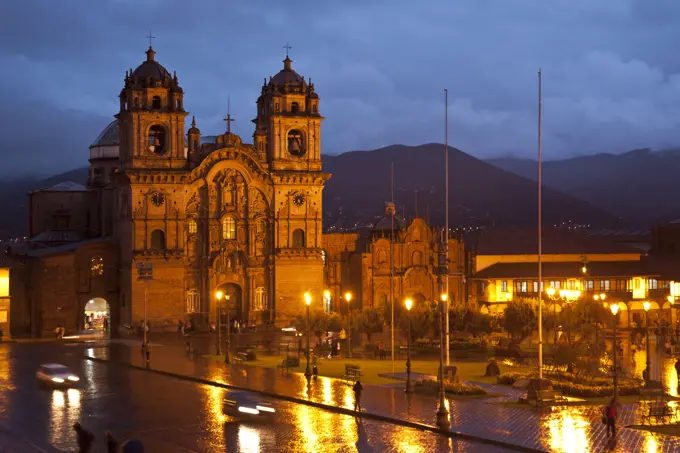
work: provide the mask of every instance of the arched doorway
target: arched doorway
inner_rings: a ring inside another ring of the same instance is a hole
[[[109,330],[111,322],[111,312],[109,303],[104,298],[93,298],[86,303],[84,309],[84,329],[88,330],[105,332]]]
[[[242,290],[238,284],[232,283],[226,283],[217,288],[215,292],[220,291],[222,292],[224,296],[222,300],[222,307],[224,307],[225,300],[229,300],[228,305],[230,308],[230,319],[232,320],[236,319],[242,322],[246,321],[244,314]]]

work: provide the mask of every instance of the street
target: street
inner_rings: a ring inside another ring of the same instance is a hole
[[[0,452],[44,452],[75,451],[75,434],[71,426],[77,421],[96,435],[94,452],[104,451],[103,433],[108,430],[120,441],[133,437],[143,440],[149,452],[307,452],[469,452],[473,451],[494,453],[510,451],[485,444],[474,444],[395,425],[360,419],[302,405],[272,400],[278,412],[276,421],[268,425],[239,422],[223,415],[220,404],[228,391],[218,387],[202,385],[116,365],[91,362],[82,358],[86,346],[79,344],[34,343],[30,344],[0,344]],[[36,388],[35,373],[39,365],[48,362],[63,363],[82,377],[78,388],[69,390],[48,390]]]

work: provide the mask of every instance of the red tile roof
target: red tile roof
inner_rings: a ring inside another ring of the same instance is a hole
[[[574,277],[587,278],[649,276],[657,276],[661,275],[659,271],[650,266],[644,261],[612,261],[610,262],[588,262],[587,267],[587,274],[582,274],[582,264],[578,262],[549,262],[543,263],[542,272],[544,279],[555,278],[570,278]],[[472,277],[475,279],[514,279],[518,278],[537,279],[538,273],[538,263],[497,263],[478,272]]]

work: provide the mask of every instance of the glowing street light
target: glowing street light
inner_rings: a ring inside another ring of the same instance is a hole
[[[648,386],[649,384],[651,368],[651,361],[649,347],[649,320],[648,313],[651,307],[651,303],[648,301],[643,302],[643,306],[645,313],[646,329],[646,368],[643,374],[643,377]]]
[[[446,306],[447,294],[443,293],[441,296],[441,305],[439,313],[440,315],[440,365],[439,369],[440,391],[439,407],[436,416],[436,421],[439,428],[443,430],[449,428],[448,412],[446,407],[445,396],[445,386],[443,377],[444,349],[444,328],[443,315],[444,307]]]
[[[619,306],[618,303],[612,303],[609,307],[613,316],[612,318],[613,322],[613,362],[614,366],[613,375],[614,398],[618,398],[618,369],[617,362],[618,358],[617,341],[617,333],[616,329],[617,325],[617,318],[616,316],[619,310]]]
[[[410,385],[411,377],[411,322],[410,311],[413,305],[413,300],[409,298],[405,300],[405,306],[407,310],[408,327],[407,334],[407,360],[406,365],[407,377],[405,390],[406,394],[411,392],[411,383]]]
[[[221,301],[224,296],[224,292],[217,290],[215,296],[217,303],[215,307],[216,315],[217,342],[217,356],[221,355],[221,332],[220,315],[221,309],[219,305]],[[225,358],[225,363],[229,363],[228,358]]]
[[[344,296],[346,301],[347,301],[348,307],[348,356],[351,360],[352,356],[351,337],[351,330],[352,326],[351,319],[351,308],[350,304],[352,297],[352,296],[351,292],[346,292]]]

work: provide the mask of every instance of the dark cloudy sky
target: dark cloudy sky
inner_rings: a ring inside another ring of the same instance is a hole
[[[264,77],[275,74],[282,66],[283,46],[289,40],[294,68],[304,77],[311,77],[321,97],[321,111],[325,116],[323,146],[326,153],[375,148],[395,143],[418,144],[443,140],[444,111],[443,88],[449,88],[450,143],[480,158],[502,155],[534,156],[536,145],[536,73],[540,65],[544,75],[544,150],[547,159],[603,151],[619,152],[638,147],[663,147],[679,145],[680,97],[680,59],[676,48],[680,38],[680,0],[344,0],[340,1],[204,0],[23,0],[0,2],[0,150],[3,170],[53,172],[87,164],[87,147],[116,112],[125,71],[142,63],[148,42],[144,37],[151,28],[158,60],[170,71],[176,70],[186,94],[185,107],[195,116],[203,134],[221,133],[229,95],[237,133],[250,142],[256,100]]]

